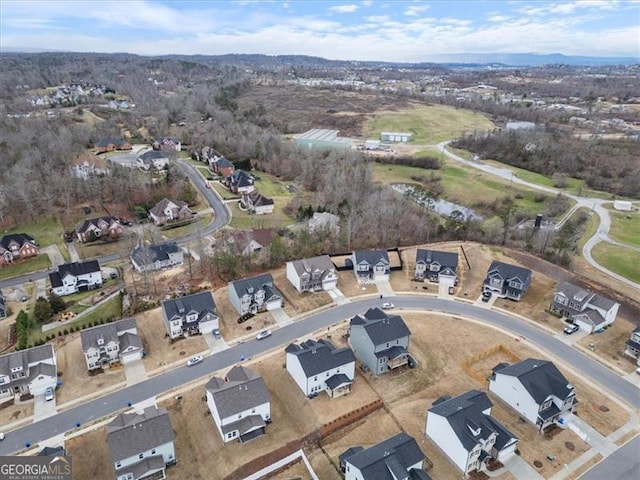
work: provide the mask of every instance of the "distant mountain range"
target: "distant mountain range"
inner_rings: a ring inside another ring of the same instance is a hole
[[[603,57],[566,55],[558,53],[548,54],[524,53],[459,53],[451,54],[425,55],[424,60],[420,62],[405,62],[332,60],[324,58],[302,55],[227,54],[223,55],[174,55],[173,54],[150,56],[158,58],[187,58],[203,60],[208,59],[216,61],[223,60],[242,63],[309,64],[343,65],[354,64],[366,65],[413,66],[436,64],[446,66],[474,66],[531,67],[546,65],[596,66],[640,64],[640,57]],[[3,47],[0,52],[5,53],[77,53],[69,51],[39,48]],[[109,55],[102,52],[100,55]]]

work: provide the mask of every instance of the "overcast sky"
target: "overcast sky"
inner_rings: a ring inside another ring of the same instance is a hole
[[[300,54],[337,59],[404,61],[412,62],[429,61],[431,55],[459,53],[559,53],[573,55],[640,57],[640,1],[590,0],[564,1],[363,1],[155,1],[141,0],[119,1],[22,1],[0,0],[0,48],[34,48],[72,51],[125,52],[147,55],[168,54],[222,54],[231,53]]]

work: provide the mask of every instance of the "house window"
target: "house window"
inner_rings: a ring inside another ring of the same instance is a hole
[[[552,399],[547,399],[542,405],[540,409],[542,410],[546,410],[547,408],[551,407],[552,403],[553,403]]]
[[[139,455],[139,459],[143,459],[144,457],[144,453],[140,453]]]
[[[318,377],[316,376],[314,376],[314,381],[317,381],[318,379]]]
[[[116,469],[122,468],[121,467],[121,462],[117,462],[116,465]]]

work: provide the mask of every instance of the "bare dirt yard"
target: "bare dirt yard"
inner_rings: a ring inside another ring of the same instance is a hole
[[[17,402],[13,404],[6,402],[0,404],[0,426],[5,426],[27,417],[33,416],[34,410],[34,400],[28,400],[23,402]]]
[[[615,322],[611,325],[603,332],[599,334],[593,334],[579,340],[578,344],[586,349],[591,350],[594,355],[600,357],[628,373],[632,372],[638,367],[635,359],[624,354],[625,343],[630,337],[631,333],[637,326],[629,320],[619,314]]]
[[[88,479],[103,480],[114,478],[114,467],[112,463],[107,442],[106,426],[103,426],[89,432],[66,441],[65,445],[68,455],[72,457],[73,479]]]
[[[332,303],[331,297],[328,293],[323,291],[313,293],[309,292],[299,293],[286,277],[286,270],[282,268],[272,272],[274,282],[274,286],[278,289],[284,298],[284,310],[289,316],[294,317]]]
[[[214,292],[214,299],[220,319],[220,332],[227,343],[240,338],[250,335],[257,331],[275,326],[276,322],[269,312],[260,313],[240,324],[236,323],[240,315],[230,301],[228,293],[228,286],[219,289]]]

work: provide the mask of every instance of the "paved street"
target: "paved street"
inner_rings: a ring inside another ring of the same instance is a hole
[[[618,450],[605,460],[581,476],[580,480],[636,480],[640,479],[640,435],[628,443],[622,448]]]

